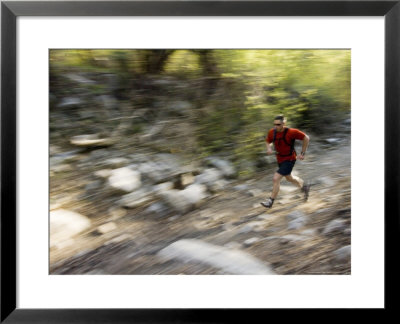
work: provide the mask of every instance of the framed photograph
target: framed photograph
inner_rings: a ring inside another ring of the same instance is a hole
[[[86,323],[171,322],[233,322],[238,312],[246,316],[265,316],[271,309],[394,309],[392,295],[398,282],[391,263],[398,241],[398,208],[400,1],[258,1],[2,1],[1,11],[1,323],[48,322]]]

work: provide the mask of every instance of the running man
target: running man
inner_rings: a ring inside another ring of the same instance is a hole
[[[271,208],[279,192],[280,187],[280,183],[283,177],[290,182],[294,184],[304,192],[304,199],[307,200],[310,187],[309,185],[305,185],[304,181],[299,177],[291,175],[292,170],[295,164],[297,156],[294,147],[295,140],[303,140],[301,154],[297,157],[301,160],[304,160],[305,155],[309,142],[309,136],[297,129],[285,127],[286,121],[283,115],[279,115],[274,120],[274,127],[268,133],[266,138],[267,154],[273,154],[272,146],[275,146],[275,152],[279,168],[275,173],[273,177],[273,186],[271,195],[265,202],[261,202],[261,205],[267,208]]]

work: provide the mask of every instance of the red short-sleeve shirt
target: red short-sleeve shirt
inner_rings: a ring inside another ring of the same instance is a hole
[[[287,145],[283,139],[284,130],[281,132],[276,132],[276,138],[274,143],[276,152],[281,153],[276,155],[278,164],[284,161],[291,160],[296,160],[296,154],[294,151],[290,156],[290,146]],[[299,129],[289,128],[286,134],[286,140],[289,144],[294,139],[303,140],[306,134],[298,130]],[[272,143],[273,139],[274,129],[270,129],[266,138],[266,143]]]

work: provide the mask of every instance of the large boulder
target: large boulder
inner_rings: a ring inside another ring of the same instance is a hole
[[[175,242],[160,251],[157,255],[163,259],[170,260],[172,259],[179,260],[186,263],[199,263],[208,265],[221,270],[225,273],[239,275],[272,275],[276,274],[272,270],[269,265],[264,263],[247,253],[237,250],[215,245],[195,239],[185,239]]]
[[[74,236],[89,228],[91,225],[91,221],[87,217],[75,212],[63,209],[57,209],[50,212],[50,247],[55,247],[59,246],[64,242],[71,239]]]

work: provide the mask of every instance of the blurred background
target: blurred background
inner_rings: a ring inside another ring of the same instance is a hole
[[[350,274],[351,229],[350,208],[351,50],[143,50],[58,50],[49,51],[50,155],[50,273],[59,274]],[[269,196],[276,165],[275,156],[267,156],[264,139],[277,114],[284,114],[290,127],[298,128],[308,134],[312,140],[305,161],[296,162],[295,173],[313,184],[309,201],[304,202],[300,191],[283,180],[279,197],[271,210],[265,209],[258,203]]]

